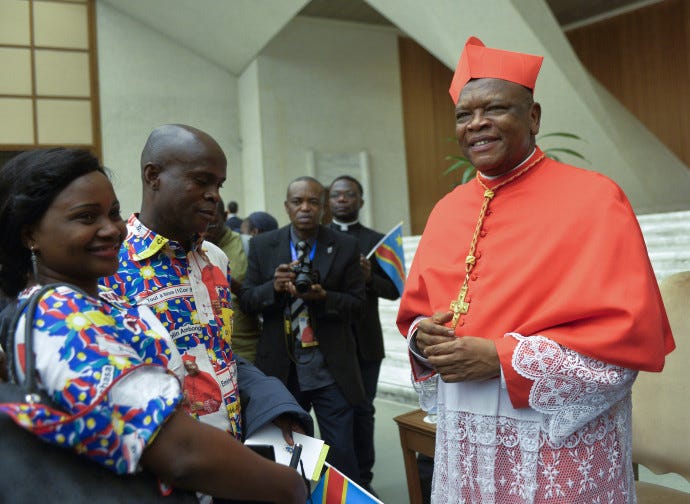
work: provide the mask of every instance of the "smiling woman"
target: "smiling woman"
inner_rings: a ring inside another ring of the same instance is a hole
[[[98,286],[99,278],[114,274],[118,268],[118,253],[126,231],[113,188],[98,160],[86,151],[58,148],[22,153],[0,168],[0,288],[7,294],[20,300],[34,297],[33,324],[29,327],[39,387],[53,400],[50,406],[40,403],[0,403],[0,412],[47,442],[86,455],[92,462],[121,475],[147,470],[167,485],[226,498],[247,498],[292,504],[305,502],[306,488],[296,472],[260,457],[223,431],[197,421],[184,412],[180,380],[184,375],[184,364],[169,334],[148,307],[133,305],[106,287]],[[28,314],[25,304],[18,326],[5,344],[11,356],[6,368],[21,382],[25,377],[25,326]],[[220,177],[207,184],[189,183],[199,188],[188,191],[192,196],[213,200]],[[16,502],[47,500],[51,488],[16,490],[45,492],[38,500],[19,493],[11,494]],[[191,217],[190,224],[205,229],[208,220]],[[42,290],[40,284],[62,284]],[[6,457],[0,442],[0,460]],[[2,432],[3,439],[13,433]],[[196,213],[206,211],[198,206]]]
[[[111,184],[97,159],[88,152],[59,148],[22,153],[7,163],[0,174],[3,195],[0,210],[1,236],[0,259],[3,265],[0,285],[5,293],[13,297],[29,282],[38,280],[37,275],[45,282],[68,281],[95,295],[97,291],[97,277],[117,269],[117,252],[124,238],[125,228],[119,212],[119,205]],[[33,265],[34,279],[29,277]]]
[[[118,253],[125,234],[125,224],[120,215],[119,203],[115,195],[111,184],[103,172],[97,169],[74,180],[58,194],[43,217],[36,225],[26,228],[24,241],[39,260],[37,262],[38,273],[46,283],[63,281],[73,283],[92,295],[97,295],[97,286],[93,280],[111,273],[117,269]]]

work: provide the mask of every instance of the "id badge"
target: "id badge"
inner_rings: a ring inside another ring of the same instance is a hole
[[[313,330],[309,323],[309,318],[307,310],[304,310],[298,317],[300,339],[302,348],[306,348],[311,347],[318,346],[318,341],[315,339]]]

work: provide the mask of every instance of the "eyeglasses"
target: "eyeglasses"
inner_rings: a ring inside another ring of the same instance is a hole
[[[358,194],[354,191],[335,191],[337,192],[332,192],[329,194],[329,198],[332,199],[338,199],[342,197],[344,197],[347,199],[354,199],[358,197]]]

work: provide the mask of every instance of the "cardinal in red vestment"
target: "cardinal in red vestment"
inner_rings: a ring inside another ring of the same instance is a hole
[[[543,57],[484,47],[474,36],[466,43],[449,91],[456,106],[456,135],[465,156],[478,170],[477,177],[444,197],[432,211],[419,244],[403,293],[397,323],[402,334],[408,337],[413,375],[423,409],[436,409],[438,421],[431,503],[490,503],[513,504],[592,502],[635,502],[631,455],[631,388],[638,371],[661,371],[674,342],[636,216],[622,190],[606,176],[548,159],[536,144],[542,110],[532,96]]]
[[[210,373],[200,370],[195,356],[188,354],[184,354],[182,358],[186,372],[183,383],[183,388],[184,396],[183,407],[189,414],[201,416],[216,412],[221,407],[222,401],[222,393],[217,381]]]

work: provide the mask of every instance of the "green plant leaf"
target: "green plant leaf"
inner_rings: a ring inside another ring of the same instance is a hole
[[[446,160],[456,159],[456,162],[454,163],[445,170],[442,175],[445,176],[457,170],[465,169],[467,167],[471,166],[471,163],[465,158],[457,156],[446,156]]]
[[[582,138],[575,134],[564,132],[551,132],[553,133],[548,133],[540,136],[539,139],[540,140],[544,138],[556,136],[561,137],[569,138],[577,140],[584,141]]]
[[[475,166],[471,166],[467,168],[466,168],[463,174],[462,181],[463,184],[466,183],[474,177],[476,173],[476,168],[473,167]]]
[[[544,153],[549,157],[558,160],[552,152],[561,152],[566,153],[573,156],[581,159],[589,163],[589,161],[583,155],[578,152],[571,149],[554,147],[552,148],[544,149]]]

